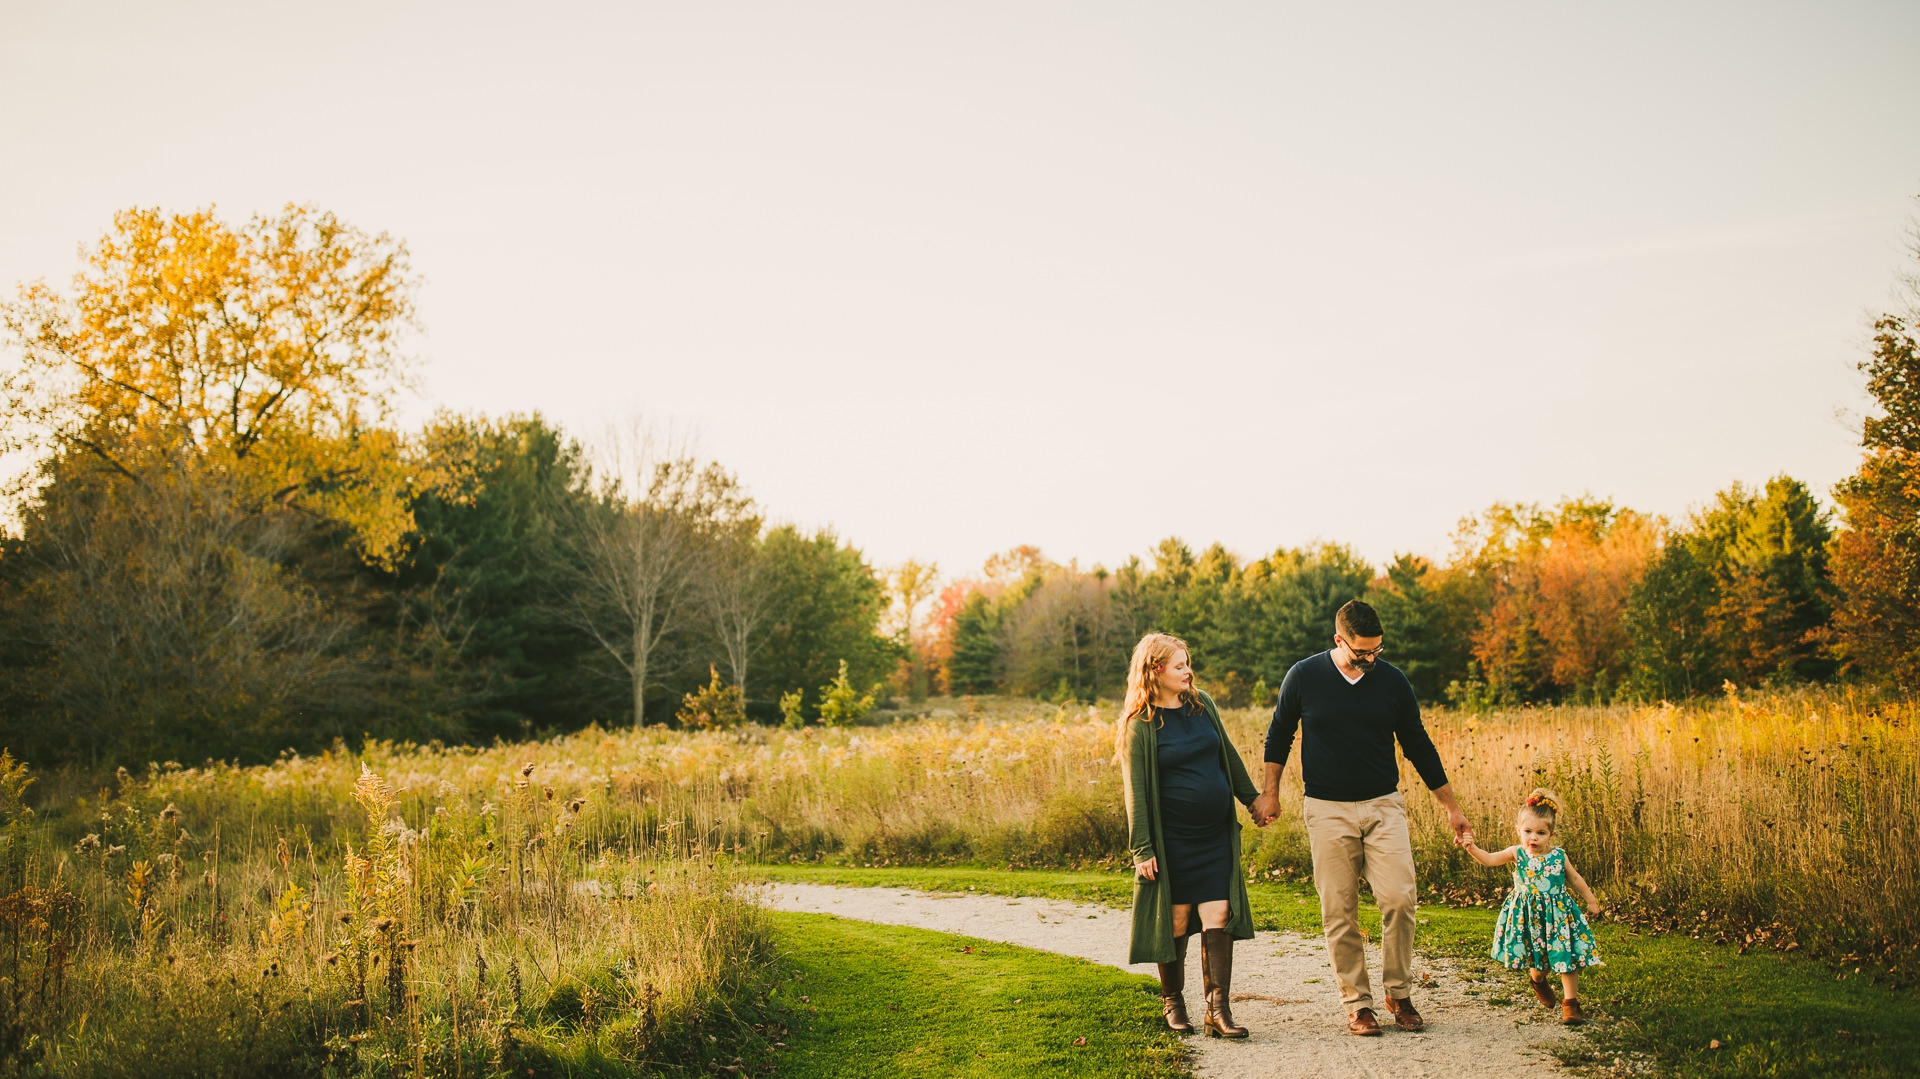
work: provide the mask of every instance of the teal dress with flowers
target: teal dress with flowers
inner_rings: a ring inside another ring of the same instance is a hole
[[[1491,957],[1511,968],[1570,973],[1585,967],[1602,965],[1594,937],[1579,904],[1566,886],[1566,855],[1558,846],[1539,858],[1531,856],[1524,846],[1515,847],[1514,883],[1497,920]]]

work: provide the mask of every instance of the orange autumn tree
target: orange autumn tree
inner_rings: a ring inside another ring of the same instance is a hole
[[[1848,527],[1834,539],[1830,564],[1832,576],[1842,595],[1833,618],[1839,652],[1850,665],[1866,676],[1910,687],[1920,683],[1920,347],[1915,346],[1914,321],[1889,315],[1878,321],[1875,354],[1862,366],[1869,377],[1868,388],[1884,414],[1863,421],[1863,444],[1868,452],[1857,473],[1834,488]]]
[[[1458,567],[1485,580],[1490,591],[1490,605],[1474,637],[1473,655],[1493,700],[1518,701],[1552,695],[1605,700],[1626,677],[1629,641],[1623,616],[1629,596],[1659,544],[1660,520],[1598,500],[1578,499],[1563,502],[1550,513],[1532,505],[1498,505],[1462,526]]]

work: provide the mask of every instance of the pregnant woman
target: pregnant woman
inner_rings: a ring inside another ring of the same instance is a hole
[[[1245,1038],[1249,1030],[1235,1024],[1229,1010],[1233,941],[1255,937],[1243,876],[1235,799],[1250,806],[1259,795],[1237,751],[1227,737],[1212,699],[1195,688],[1185,642],[1166,634],[1149,634],[1137,644],[1130,662],[1125,699],[1116,731],[1116,749],[1127,794],[1131,854],[1136,870],[1130,963],[1158,963],[1163,1008],[1169,1028],[1183,1033],[1192,1030],[1183,995],[1188,937],[1197,930],[1202,934],[1202,970],[1206,1004],[1204,1024],[1210,1037]]]

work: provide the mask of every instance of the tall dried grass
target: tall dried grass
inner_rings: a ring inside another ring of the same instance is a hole
[[[1522,797],[1536,784],[1557,788],[1569,802],[1560,830],[1571,858],[1621,918],[1750,947],[1813,948],[1839,961],[1867,966],[1903,981],[1898,969],[1920,957],[1920,744],[1915,703],[1845,690],[1806,690],[1745,697],[1730,689],[1723,699],[1680,707],[1534,708],[1487,715],[1443,714],[1429,718],[1430,728],[1484,846],[1513,843],[1512,820]],[[1422,880],[1453,897],[1470,897],[1504,883],[1447,844],[1444,819],[1430,798],[1411,797]],[[1404,790],[1420,786],[1409,770],[1402,775]]]
[[[1561,835],[1570,855],[1621,918],[1770,948],[1812,947],[1847,961],[1893,967],[1920,954],[1920,847],[1913,834],[1920,803],[1920,747],[1914,703],[1845,689],[1809,689],[1673,705],[1518,709],[1488,714],[1429,711],[1427,723],[1483,844],[1510,843],[1512,814],[1527,791],[1544,783],[1568,797]],[[1126,833],[1107,707],[970,699],[936,705],[930,717],[872,727],[714,732],[589,732],[540,744],[477,750],[372,746],[363,757],[401,786],[406,819],[466,819],[492,804],[505,821],[538,814],[517,785],[524,762],[539,762],[535,786],[553,786],[556,799],[586,798],[575,827],[583,847],[643,858],[717,849],[749,860],[1120,866]],[[147,791],[232,831],[243,827],[322,837],[335,833],[356,757],[338,752],[254,769],[160,770]],[[1478,903],[1496,899],[1506,880],[1475,865],[1448,842],[1442,817],[1410,768],[1402,774],[1412,812],[1421,878],[1431,897]],[[1297,811],[1301,791],[1296,763],[1282,784],[1289,809],[1275,826],[1246,839],[1251,873],[1306,879],[1310,865]],[[1226,713],[1230,733],[1257,774],[1268,716],[1243,709]]]
[[[1427,723],[1482,842],[1504,845],[1518,801],[1536,784],[1557,787],[1569,800],[1562,836],[1572,858],[1622,916],[1758,944],[1810,946],[1891,965],[1920,947],[1920,850],[1913,833],[1920,806],[1920,747],[1914,703],[1841,689],[1807,690],[1652,707],[1526,708],[1488,714],[1430,711]],[[520,764],[533,760],[557,799],[586,798],[576,826],[588,849],[662,855],[720,849],[752,860],[832,860],[873,864],[963,861],[1021,865],[1118,864],[1126,842],[1108,708],[984,700],[959,703],[924,720],[842,729],[587,733],[545,743],[480,750],[373,747],[364,757],[400,785],[407,819],[469,818],[490,802],[517,821],[536,810],[515,800]],[[262,768],[160,771],[148,791],[221,826],[326,837],[341,826],[340,791],[350,784],[354,757],[337,753]],[[1423,884],[1458,901],[1484,900],[1505,883],[1446,843],[1443,820],[1410,768],[1404,772]],[[1296,811],[1264,833],[1249,833],[1248,858],[1253,871],[1305,877],[1309,863]],[[1244,757],[1257,773],[1267,716],[1245,709],[1225,716]],[[1282,787],[1289,806],[1299,805],[1298,765],[1292,765]]]
[[[586,732],[545,742],[480,749],[375,745],[252,768],[156,766],[96,797],[53,791],[35,820],[17,805],[0,841],[10,898],[0,909],[0,957],[13,1010],[0,1035],[0,1053],[82,1074],[245,1074],[249,1059],[307,1059],[345,1074],[505,1074],[520,1058],[668,1062],[698,1055],[704,1031],[766,1037],[769,1019],[752,1011],[769,953],[754,911],[731,896],[725,861],[1099,865],[1124,869],[1125,830],[1108,708],[984,700],[951,703],[920,719],[844,729]],[[1489,714],[1430,712],[1427,722],[1483,845],[1503,845],[1524,792],[1544,783],[1568,797],[1560,838],[1618,917],[1666,929],[1782,949],[1806,948],[1895,977],[1920,954],[1920,857],[1913,833],[1920,802],[1920,748],[1914,703],[1840,690],[1809,690],[1657,707],[1532,708]],[[1431,900],[1495,902],[1505,881],[1452,848],[1440,812],[1405,770],[1421,877]],[[1288,810],[1271,829],[1246,834],[1251,876],[1307,878],[1297,765],[1282,783]],[[1241,753],[1257,771],[1267,716],[1247,709],[1225,715]]]
[[[441,778],[402,790],[341,753],[316,763],[288,758],[272,769],[157,769],[144,781],[126,775],[98,798],[78,801],[30,828],[21,874],[28,883],[0,902],[0,929],[28,946],[10,985],[40,987],[57,967],[59,990],[12,1003],[0,1041],[5,1071],[80,1076],[415,1075],[514,1076],[606,1068],[697,1069],[705,1056],[764,1048],[780,1031],[764,1005],[773,956],[756,908],[735,896],[727,869],[699,848],[671,859],[584,843],[578,825],[585,802],[558,796],[533,767],[475,798]],[[62,896],[59,922],[27,908]]]

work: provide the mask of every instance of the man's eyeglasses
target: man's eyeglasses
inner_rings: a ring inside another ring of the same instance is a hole
[[[1353,658],[1362,661],[1370,661],[1379,659],[1386,651],[1384,644],[1368,650],[1361,650],[1356,648],[1349,642],[1342,641]]]

